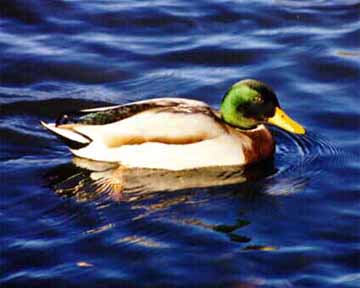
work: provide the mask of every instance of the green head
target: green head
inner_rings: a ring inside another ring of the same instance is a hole
[[[225,122],[241,129],[251,129],[262,123],[270,123],[290,132],[300,134],[304,134],[305,130],[302,126],[293,120],[280,109],[280,106],[276,96],[272,89],[267,85],[257,80],[247,79],[236,83],[231,87],[225,95],[222,101],[220,110],[222,118]]]

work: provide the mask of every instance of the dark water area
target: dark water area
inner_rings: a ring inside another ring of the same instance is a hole
[[[0,104],[0,172],[1,209],[0,226],[0,286],[8,287],[360,287],[360,187],[359,183],[360,79],[360,1],[184,1],[147,1],[3,0],[0,4]],[[227,186],[158,193],[117,201],[105,194],[94,197],[80,197],[58,193],[54,181],[80,173],[66,147],[42,128],[38,121],[52,121],[60,112],[166,96],[200,99],[217,108],[224,93],[231,84],[243,78],[257,78],[273,86],[284,109],[309,130],[306,136],[295,136],[273,129],[277,144],[275,157],[269,172],[246,182]]]

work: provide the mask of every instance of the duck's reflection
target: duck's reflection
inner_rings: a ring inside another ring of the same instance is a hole
[[[93,199],[101,195],[109,195],[114,201],[127,200],[131,200],[137,197],[143,197],[155,192],[160,192],[192,189],[196,188],[215,187],[237,184],[246,182],[246,181],[259,179],[274,173],[275,169],[272,160],[248,167],[240,166],[228,166],[210,167],[195,169],[178,171],[174,171],[154,169],[127,169],[115,163],[100,162],[92,161],[80,158],[73,158],[73,163],[60,166],[53,169],[47,175],[51,185],[58,195],[74,197],[80,201],[84,201]]]
[[[102,197],[111,200],[104,203],[113,203],[117,201],[123,201],[130,204],[129,209],[139,211],[132,216],[131,221],[140,223],[145,219],[152,219],[157,218],[175,225],[191,226],[197,229],[203,229],[222,234],[230,241],[242,244],[242,250],[254,250],[271,251],[278,248],[268,245],[262,245],[253,241],[252,237],[241,231],[251,223],[238,209],[247,211],[252,210],[273,209],[277,201],[272,192],[267,194],[267,190],[290,191],[295,188],[290,182],[284,185],[284,177],[277,178],[273,160],[249,167],[217,167],[184,171],[170,171],[146,169],[126,169],[116,164],[90,161],[78,158],[74,158],[72,163],[56,167],[48,173],[47,177],[56,193],[64,197],[71,197],[79,201],[97,200]],[[206,210],[208,205],[212,207],[214,215],[221,215],[225,209],[233,209],[236,218],[223,224],[216,221],[212,221],[193,213],[182,214],[177,212],[179,207],[193,211],[191,207],[197,207],[196,211]],[[180,191],[168,193],[176,190]],[[217,203],[214,207],[212,203]]]

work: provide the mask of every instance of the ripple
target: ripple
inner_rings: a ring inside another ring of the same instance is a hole
[[[1,105],[0,117],[16,116],[20,114],[24,115],[35,116],[41,118],[45,117],[48,118],[52,118],[56,117],[64,111],[71,109],[76,111],[87,108],[93,108],[101,106],[107,106],[111,104],[111,103],[93,100],[61,98],[55,99],[50,99],[39,101],[19,101],[11,103]]]
[[[238,50],[222,49],[218,52],[216,47],[201,47],[201,49],[193,49],[186,51],[173,52],[161,56],[166,61],[184,63],[200,64],[209,66],[214,65],[225,65],[223,66],[233,65],[257,63],[257,61],[261,61],[262,50],[260,49]]]
[[[345,154],[341,151],[328,140],[308,131],[304,136],[299,136],[276,129],[275,132],[281,142],[278,143],[276,155],[277,172],[266,179],[267,184],[266,193],[273,195],[290,195],[304,190],[305,187],[309,185],[309,179],[314,182],[316,179],[320,179],[326,175],[326,170],[323,169],[324,165],[329,162],[335,167],[343,164],[346,159]]]
[[[27,84],[35,82],[39,82],[39,80],[50,79],[55,79],[65,81],[70,80],[85,83],[98,83],[118,81],[126,79],[130,77],[128,72],[110,68],[99,65],[89,65],[75,62],[71,63],[59,63],[48,61],[44,62],[36,60],[28,61],[25,60],[18,63],[14,63],[14,66],[7,67],[6,71],[2,73],[2,80],[4,84]],[[29,70],[33,72],[30,75],[28,72]],[[19,73],[23,70],[23,74]]]
[[[3,3],[2,15],[6,17],[10,17],[18,20],[27,24],[31,24],[34,25],[38,24],[42,24],[44,20],[42,16],[34,9],[31,6],[30,10],[28,6],[24,1],[19,1],[15,2],[10,0],[4,0],[5,3]]]

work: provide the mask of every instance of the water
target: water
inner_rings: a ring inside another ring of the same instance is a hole
[[[0,37],[1,59],[0,113],[1,153],[0,282],[3,287],[157,287],[360,287],[359,146],[360,22],[358,1],[160,1],[146,1],[2,0]],[[72,157],[64,146],[40,127],[39,120],[51,121],[63,111],[165,96],[175,96],[200,99],[216,107],[227,88],[235,81],[251,77],[265,81],[275,89],[285,110],[309,130],[305,137],[297,137],[273,129],[278,144],[274,160],[264,174],[243,183],[225,186],[158,193],[120,200],[106,194],[92,195],[90,191],[59,190],[62,181],[74,175],[86,176],[86,171],[72,164]]]

